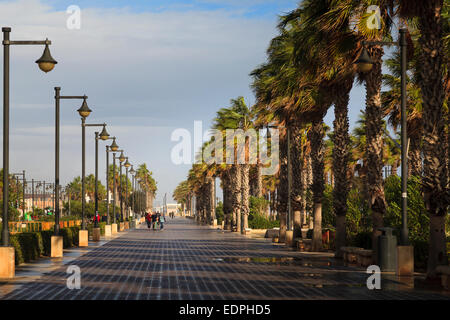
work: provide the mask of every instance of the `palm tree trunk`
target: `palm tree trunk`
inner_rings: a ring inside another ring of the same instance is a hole
[[[232,197],[232,201],[233,205],[232,209],[232,232],[236,232],[240,230],[241,216],[241,172],[240,165],[234,164],[232,167],[231,175]]]
[[[282,138],[280,137],[279,145],[280,159],[280,182],[277,189],[277,211],[280,221],[279,242],[285,242],[286,236],[287,227],[286,222],[288,205],[288,178],[287,155],[287,134]]]
[[[291,144],[292,164],[292,202],[293,208],[292,206],[293,213],[294,231],[293,238],[301,237],[302,213],[304,210],[303,206],[303,202],[305,195],[305,187],[304,183],[305,181],[304,177],[305,175],[303,171],[304,170],[303,151],[302,139],[303,135],[301,128],[295,126],[291,128],[292,134],[291,136],[292,140]]]
[[[223,196],[224,202],[223,206],[224,214],[224,229],[227,230],[231,230],[232,228],[232,213],[233,209],[232,197],[231,184],[228,171],[223,175],[222,179],[223,183],[222,182],[223,188]]]
[[[276,219],[275,218],[276,202],[276,191],[274,190],[270,192],[270,211],[272,220]]]
[[[324,188],[324,142],[323,144],[324,135],[323,120],[314,120],[310,132],[311,150],[313,181],[312,185],[314,209],[314,225],[313,232],[312,251],[321,251],[323,247],[322,242],[322,204]]]
[[[353,82],[353,77],[345,80],[336,92],[336,98],[334,110],[335,115],[335,119],[333,123],[334,128],[333,143],[333,156],[332,171],[334,176],[333,201],[333,210],[336,216],[336,249],[335,256],[341,259],[343,255],[340,247],[346,246],[346,225],[347,203],[347,199],[350,188],[349,166],[350,148],[349,126],[348,109],[349,97]]]
[[[414,176],[421,177],[423,168],[422,164],[421,153],[420,141],[419,137],[410,137],[409,156],[408,166],[409,176]]]
[[[422,12],[419,18],[419,28],[421,35],[419,42],[421,46],[421,63],[420,74],[423,79],[420,83],[423,101],[423,143],[424,165],[422,182],[423,186],[425,206],[430,217],[430,230],[429,253],[427,271],[428,277],[434,277],[436,266],[448,264],[446,245],[445,222],[445,217],[448,213],[447,209],[450,201],[447,183],[446,154],[444,138],[446,138],[443,111],[444,91],[441,67],[443,62],[442,33],[442,12],[443,0],[429,0],[421,3]]]
[[[205,189],[205,193],[206,203],[205,202],[206,210],[206,221],[205,221],[208,225],[212,225],[212,221],[213,211],[212,213],[213,207],[213,196],[212,192],[214,191],[213,185],[213,181],[211,177],[206,177]]]
[[[262,196],[263,191],[262,176],[262,170],[261,165],[259,159],[259,154],[258,156],[258,161],[256,165],[256,197],[261,198]]]
[[[381,233],[378,229],[383,227],[383,217],[386,211],[386,205],[382,170],[383,166],[383,144],[382,115],[381,95],[382,73],[381,69],[383,50],[380,46],[373,46],[368,49],[374,63],[372,70],[365,76],[366,98],[366,131],[367,183],[369,199],[369,203],[372,213],[373,230],[372,235],[372,245],[375,261],[377,260],[378,237]]]
[[[241,187],[242,191],[242,216],[243,222],[241,230],[241,233],[245,233],[245,231],[248,227],[248,218],[250,210],[249,205],[249,175],[250,165],[248,164],[242,164],[241,167],[241,172],[242,183]]]

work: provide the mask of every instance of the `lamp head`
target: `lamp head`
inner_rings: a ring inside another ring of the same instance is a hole
[[[124,162],[126,159],[123,153],[123,151],[122,151],[120,156],[119,159],[120,162]]]
[[[86,100],[88,98],[84,97],[83,100],[82,106],[77,110],[81,117],[86,118],[89,116],[92,111],[88,106]]]
[[[128,158],[127,156],[126,161],[124,165],[126,168],[130,167],[131,165],[128,160]]]
[[[113,142],[110,147],[111,150],[113,151],[117,151],[119,147],[116,143],[116,139],[114,137]]]
[[[135,169],[134,171],[133,166],[131,166],[131,170],[130,171],[129,170],[130,174],[134,175],[135,173]]]
[[[373,61],[370,57],[366,48],[364,46],[363,48],[360,55],[356,61],[355,62],[356,65],[359,72],[366,73],[370,71],[373,67],[374,62]]]
[[[41,70],[45,72],[46,73],[52,70],[57,62],[58,61],[54,60],[50,53],[49,47],[48,44],[46,44],[42,55],[36,62]]]
[[[106,130],[106,125],[107,124],[103,125],[103,129],[101,133],[100,134],[100,139],[104,141],[108,139],[110,135],[108,133]]]

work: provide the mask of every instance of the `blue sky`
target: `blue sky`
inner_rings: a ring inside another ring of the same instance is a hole
[[[185,11],[190,10],[194,11],[213,10],[226,10],[238,13],[238,12],[247,17],[258,17],[265,16],[270,18],[273,17],[274,13],[289,10],[295,6],[296,1],[288,0],[206,0],[166,0],[162,1],[158,0],[139,1],[127,0],[108,0],[100,1],[84,0],[80,1],[60,0],[46,0],[42,2],[50,5],[57,10],[63,10],[73,3],[83,8],[126,8],[134,12],[139,12],[150,11],[154,12],[173,11]]]
[[[11,48],[11,131],[10,150],[11,171],[27,170],[29,179],[52,181],[54,164],[54,116],[53,87],[61,86],[63,95],[89,95],[88,103],[93,112],[87,122],[106,122],[111,135],[117,136],[117,142],[134,164],[146,162],[158,182],[157,201],[161,202],[165,192],[170,198],[176,185],[185,178],[190,166],[171,164],[170,153],[176,143],[170,140],[171,133],[178,128],[185,128],[193,132],[194,121],[203,121],[203,129],[207,130],[218,109],[229,105],[230,99],[243,96],[250,105],[254,101],[249,73],[266,59],[265,52],[270,40],[275,36],[278,15],[295,8],[298,1],[282,0],[234,0],[226,1],[214,0],[124,1],[0,0],[0,20],[3,26],[12,26],[11,39],[39,40],[48,37],[52,42],[51,51],[58,64],[52,72],[44,74],[37,69],[34,62],[41,54],[43,48],[24,46]],[[61,107],[61,181],[63,185],[81,173],[80,154],[81,146],[79,117],[76,113],[80,103],[72,101],[64,101]],[[350,105],[350,126],[357,122],[359,110],[364,109],[364,90],[360,87],[353,87]],[[81,30],[68,30],[66,7],[75,3],[81,7]],[[94,172],[94,130],[87,130],[87,173]],[[104,181],[105,164],[104,152],[100,152],[100,179]],[[331,108],[324,120],[332,127],[333,111]]]

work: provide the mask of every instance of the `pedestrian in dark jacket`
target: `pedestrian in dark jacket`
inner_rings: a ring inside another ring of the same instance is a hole
[[[157,219],[157,215],[158,214],[154,213],[152,215],[152,225],[154,231],[156,228]]]
[[[152,222],[152,218],[150,214],[150,213],[147,212],[145,216],[145,219],[149,230],[151,227]]]

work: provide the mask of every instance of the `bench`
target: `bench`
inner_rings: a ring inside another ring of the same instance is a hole
[[[312,239],[295,238],[295,244],[297,248],[300,252],[310,252],[312,249]]]
[[[356,251],[357,257],[357,263],[358,265],[363,267],[367,267],[373,264],[373,250],[366,250],[361,248],[361,249]]]
[[[341,251],[343,252],[343,257],[344,261],[349,263],[356,264],[357,262],[357,251],[362,250],[362,248],[354,247],[341,247]]]
[[[442,285],[446,290],[450,290],[450,266],[449,266],[439,265],[441,266],[437,266],[436,271],[441,277],[441,281]]]
[[[341,247],[341,251],[343,252],[343,258],[345,262],[352,264],[356,264],[360,266],[365,267],[369,266],[373,264],[373,250],[368,250],[358,247]]]

